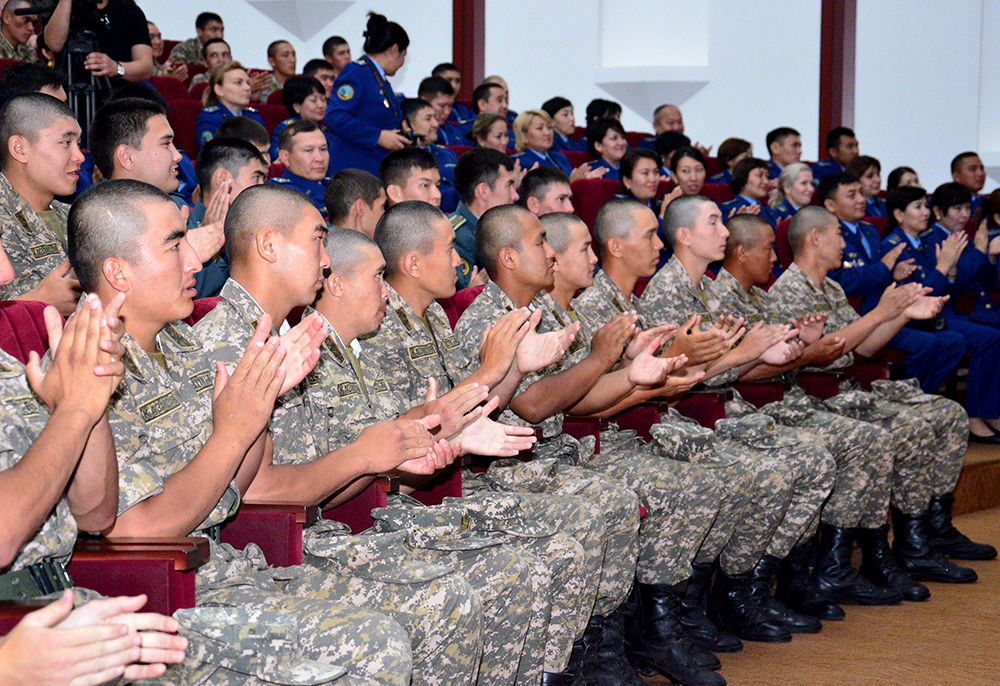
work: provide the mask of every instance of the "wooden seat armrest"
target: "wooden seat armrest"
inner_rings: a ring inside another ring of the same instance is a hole
[[[190,571],[196,569],[209,560],[210,548],[208,539],[202,537],[154,538],[128,538],[110,539],[99,537],[97,538],[82,538],[78,540],[74,549],[73,560],[79,562],[105,562],[156,560],[171,560],[175,571]]]
[[[391,475],[383,474],[375,477],[374,481],[385,494],[394,494],[399,492],[400,478],[396,475]]]
[[[295,504],[273,503],[251,503],[243,502],[240,507],[240,512],[246,512],[252,514],[290,514],[295,516],[295,522],[304,526],[310,526],[318,520],[320,515],[320,508],[317,506],[306,506]]]

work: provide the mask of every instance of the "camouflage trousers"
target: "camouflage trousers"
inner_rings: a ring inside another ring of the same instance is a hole
[[[199,570],[196,582],[197,606],[233,607],[295,616],[298,621],[299,639],[306,657],[322,662],[338,664],[346,668],[348,683],[358,684],[404,686],[411,683],[412,660],[409,635],[397,622],[375,609],[354,605],[336,589],[326,589],[338,582],[335,576],[304,567],[269,568],[259,549],[252,545],[241,551],[213,543],[211,560]],[[477,602],[471,588],[460,577],[445,570],[431,570],[432,575],[445,572],[433,580],[438,595],[447,595],[447,616],[438,616],[436,627],[460,638],[470,629],[475,644],[479,622]],[[191,656],[183,664],[171,666],[163,677],[164,682],[211,686],[258,685],[266,682]],[[411,590],[423,596],[430,584],[420,584],[395,590],[401,597]],[[478,645],[473,645],[473,653],[478,652]]]
[[[471,585],[482,606],[482,655],[477,683],[482,686],[525,683],[541,671],[546,623],[550,610],[545,593],[533,598],[538,562],[531,556],[467,528],[464,511],[455,507],[425,507],[403,496],[393,499],[391,506],[371,511],[376,524],[371,531],[403,535],[411,555],[430,564],[452,567]]]
[[[580,454],[592,452],[592,443],[588,446],[565,434],[535,444],[533,461],[526,462],[510,459],[494,461],[486,474],[478,476],[470,485],[474,487],[506,490],[521,494],[555,495],[582,498],[600,510],[604,521],[603,557],[593,614],[609,615],[625,600],[635,578],[638,551],[639,505],[637,495],[622,484],[595,471],[575,466]],[[528,499],[534,508],[533,513],[538,514],[544,501]],[[555,500],[546,510],[557,505]],[[594,551],[592,542],[586,546]],[[572,531],[562,530],[571,535]]]

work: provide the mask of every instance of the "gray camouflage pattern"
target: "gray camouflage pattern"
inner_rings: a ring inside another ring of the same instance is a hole
[[[0,233],[2,237],[4,251],[7,255],[14,270],[14,280],[0,286],[0,298],[10,300],[35,288],[42,279],[53,271],[67,256],[66,242],[50,229],[48,225],[18,193],[4,176],[0,173]],[[67,223],[69,205],[54,200],[51,207],[64,228]]]

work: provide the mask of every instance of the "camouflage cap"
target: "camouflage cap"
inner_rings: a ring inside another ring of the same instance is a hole
[[[180,624],[179,633],[188,639],[187,658],[195,662],[207,663],[276,684],[291,686],[313,686],[334,680],[346,674],[346,668],[305,658],[298,637],[298,621],[293,615],[235,607],[200,607],[175,611],[174,617]]]
[[[376,531],[390,531],[404,533],[406,545],[413,549],[423,549],[447,551],[478,550],[497,546],[501,543],[482,536],[477,536],[470,530],[468,518],[465,508],[452,505],[442,505],[431,507],[395,507],[377,508],[372,511]]]
[[[694,422],[678,421],[671,417],[662,418],[660,423],[651,426],[650,432],[658,449],[659,454],[665,457],[696,463],[710,457],[714,451],[715,435],[713,431]]]
[[[734,441],[754,449],[767,449],[787,447],[800,443],[790,432],[781,431],[773,417],[760,413],[733,419],[726,418],[716,421],[716,434],[720,439]]]
[[[881,398],[885,400],[910,404],[920,404],[934,401],[939,396],[922,392],[919,383],[915,378],[899,380],[877,380],[872,382],[872,391]]]
[[[784,398],[780,401],[769,403],[760,408],[760,412],[772,417],[785,424],[798,425],[814,415],[816,410],[815,405],[818,401],[803,393],[794,394],[786,393]]]
[[[466,520],[468,528],[473,531],[494,532],[501,532],[523,537],[536,538],[551,536],[558,532],[555,527],[528,517],[522,507],[520,497],[512,493],[496,493],[482,492],[462,499],[446,498],[444,504],[457,503],[463,504],[468,513]]]
[[[888,418],[898,414],[898,410],[894,409],[888,402],[879,402],[874,394],[858,390],[840,393],[824,401],[824,405],[833,411],[844,416],[863,421],[874,421]]]

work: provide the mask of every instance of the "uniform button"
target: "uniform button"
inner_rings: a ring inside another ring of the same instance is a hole
[[[335,417],[335,412],[334,408],[328,408],[327,410],[328,418],[332,418],[331,419]]]

